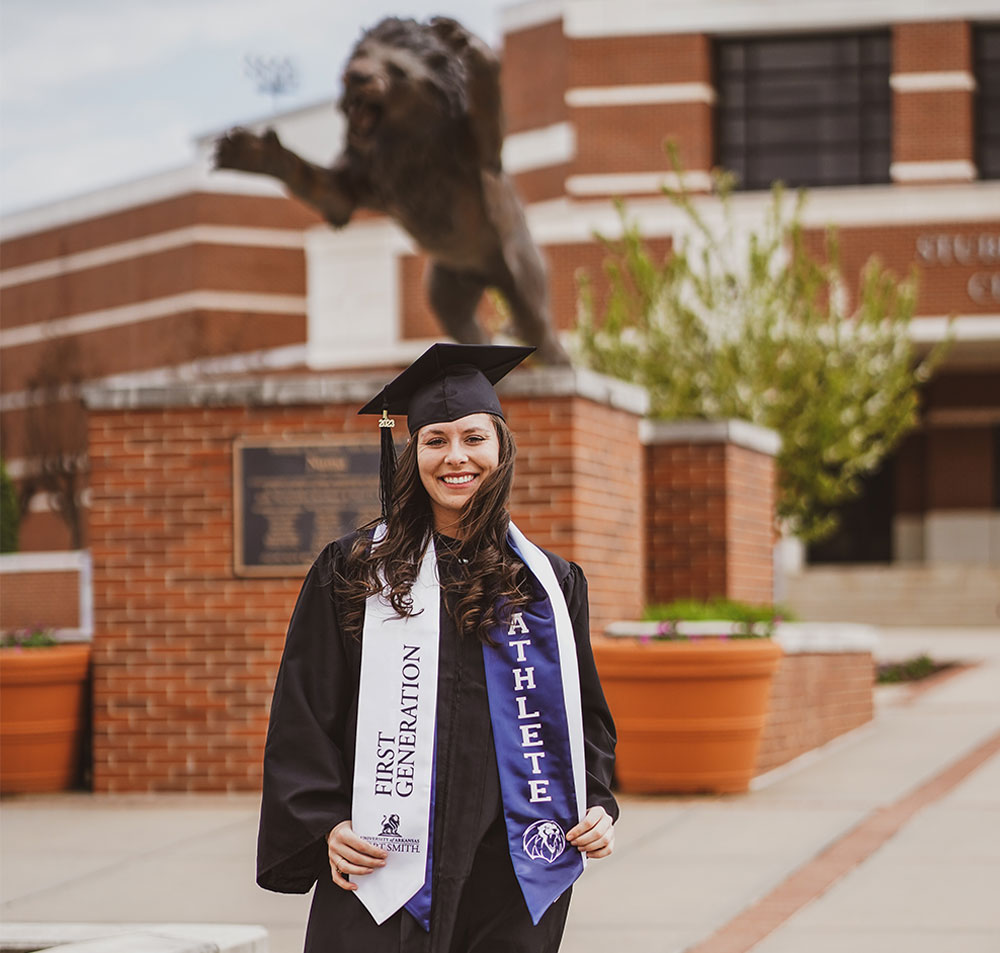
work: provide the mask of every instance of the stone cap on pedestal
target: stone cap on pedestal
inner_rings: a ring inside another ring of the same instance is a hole
[[[646,445],[680,443],[709,444],[727,443],[753,450],[771,456],[776,456],[781,448],[781,437],[776,431],[740,419],[704,420],[654,420],[646,419],[640,423],[640,439]]]
[[[350,376],[323,374],[239,377],[185,381],[156,386],[138,386],[88,385],[83,390],[85,404],[92,410],[111,411],[169,407],[273,406],[366,403],[394,375],[391,371]],[[631,412],[640,418],[648,411],[649,399],[644,388],[586,369],[569,367],[545,367],[518,371],[507,376],[496,388],[501,397],[534,397],[543,398],[582,397],[600,404]]]

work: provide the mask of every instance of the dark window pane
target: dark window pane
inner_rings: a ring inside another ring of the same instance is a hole
[[[974,38],[974,66],[977,84],[975,152],[979,178],[1000,178],[1000,25],[975,27]]]
[[[819,144],[824,143],[838,144],[846,138],[858,139],[858,118],[856,114],[827,112],[803,113],[799,111],[785,115],[763,116],[751,122],[748,139],[756,145],[775,145],[803,143]]]
[[[818,185],[889,181],[891,106],[889,75],[891,46],[888,31],[837,35],[722,39],[716,45],[716,87],[719,97],[717,136],[720,165],[741,173],[741,188],[764,188],[777,178],[791,185]]]
[[[742,117],[728,118],[724,115],[720,117],[718,126],[720,135],[733,145],[742,147],[745,143],[745,123]]]

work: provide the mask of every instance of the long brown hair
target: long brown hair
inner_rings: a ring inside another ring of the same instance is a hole
[[[506,542],[516,446],[512,433],[501,417],[491,415],[498,437],[498,463],[460,513],[461,541],[456,545],[451,566],[441,581],[445,612],[449,613],[461,634],[474,634],[479,640],[492,645],[490,630],[508,618],[510,612],[528,605],[534,595],[531,575]],[[344,573],[336,580],[347,605],[342,620],[348,632],[357,639],[363,627],[365,599],[380,592],[401,618],[413,612],[411,591],[434,523],[429,497],[421,481],[417,461],[417,442],[415,434],[399,457],[385,534],[377,546],[371,546],[371,532],[361,532],[349,555]],[[378,520],[361,529],[373,530]]]

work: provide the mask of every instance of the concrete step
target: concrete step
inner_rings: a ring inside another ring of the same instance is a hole
[[[990,626],[1000,624],[1000,567],[956,564],[928,566],[882,565],[857,565],[810,567],[786,578],[786,604],[804,621],[838,621],[890,625]]]

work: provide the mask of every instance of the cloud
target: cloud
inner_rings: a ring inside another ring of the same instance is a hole
[[[138,137],[123,133],[109,133],[81,143],[73,148],[72,161],[68,162],[63,151],[54,149],[17,155],[3,166],[4,187],[0,201],[0,210],[6,214],[47,201],[70,197],[99,187],[119,184],[144,175],[183,165],[193,158],[186,124],[182,122],[161,126],[153,133]]]
[[[72,84],[148,69],[192,51],[241,47],[250,42],[268,42],[288,34],[290,24],[304,25],[312,20],[329,21],[331,4],[316,0],[285,0],[281,3],[254,4],[241,0],[172,0],[168,3],[145,0],[93,0],[85,4],[50,0],[44,4],[5,0],[12,7],[4,17],[1,75],[4,79],[0,97],[9,102],[31,101]]]

